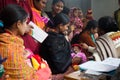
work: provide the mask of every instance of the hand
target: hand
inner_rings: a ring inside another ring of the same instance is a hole
[[[30,25],[27,25],[26,29],[26,33],[32,32],[31,31],[34,27]]]
[[[57,75],[52,75],[52,80],[64,80],[64,74],[55,74]]]
[[[80,64],[82,60],[80,57],[76,57],[72,59],[72,63],[75,64]]]
[[[80,43],[80,47],[83,49],[89,50],[88,49],[89,46],[85,43]]]

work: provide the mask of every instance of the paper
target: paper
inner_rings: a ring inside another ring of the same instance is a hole
[[[85,71],[86,74],[98,75],[101,75],[102,73],[96,71],[90,70]]]
[[[110,58],[108,58],[103,61],[102,60],[102,64],[105,64],[117,67],[120,65],[120,59],[116,58],[108,57]]]
[[[79,66],[81,69],[90,70],[101,72],[109,72],[115,70],[117,68],[115,66],[111,66],[106,64],[102,64],[101,62],[93,61],[89,61],[80,65]]]
[[[47,38],[48,34],[43,30],[39,28],[36,24],[31,21],[30,21],[29,25],[33,27],[32,32],[32,37],[34,38],[41,43]]]

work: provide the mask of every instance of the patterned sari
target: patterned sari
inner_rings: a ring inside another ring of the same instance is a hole
[[[0,54],[3,58],[7,57],[7,59],[5,63],[3,63],[5,70],[5,74],[9,75],[9,78],[5,79],[8,80],[48,80],[51,75],[51,72],[48,66],[43,69],[41,69],[37,71],[32,68],[33,67],[28,66],[25,60],[27,59],[25,58],[23,52],[24,54],[24,51],[23,40],[20,38],[14,35],[9,31],[10,32],[0,34]],[[47,77],[43,78],[45,77],[42,75],[47,74]]]

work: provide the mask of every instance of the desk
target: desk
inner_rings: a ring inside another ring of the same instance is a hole
[[[74,71],[76,72],[73,72],[65,76],[65,80],[107,80],[105,75],[100,75],[98,76],[85,74],[79,71]],[[87,77],[87,79],[80,79],[83,77]]]

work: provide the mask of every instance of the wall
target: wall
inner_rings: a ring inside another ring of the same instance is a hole
[[[117,4],[118,0],[63,0],[65,1],[65,5],[70,8],[73,7],[78,7],[82,9],[83,13],[86,13],[87,9],[92,8],[93,12],[94,18],[98,20],[101,16],[107,16],[105,15],[112,16],[113,16],[114,11],[117,9],[118,9],[118,2]],[[51,6],[52,0],[48,0],[48,1],[47,5],[46,10],[49,11],[51,10]]]
[[[103,16],[113,16],[115,10],[118,9],[118,0],[91,0],[91,5],[93,12],[94,18],[97,19],[98,19]]]
[[[77,7],[81,8],[83,11],[85,13],[87,9],[91,7],[91,0],[64,0],[65,4],[68,8]],[[51,6],[52,0],[48,0],[48,2],[45,10],[50,11],[51,10]]]

